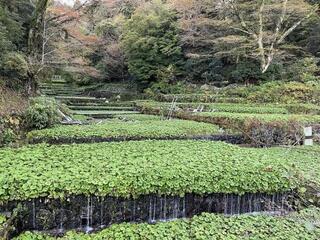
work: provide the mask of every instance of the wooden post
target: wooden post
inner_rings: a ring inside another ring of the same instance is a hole
[[[305,127],[304,129],[304,133],[305,137],[304,144],[306,146],[313,146],[313,134],[312,127]]]

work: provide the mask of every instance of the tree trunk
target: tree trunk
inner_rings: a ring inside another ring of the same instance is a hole
[[[42,59],[43,37],[43,27],[45,15],[47,7],[49,0],[37,0],[36,7],[32,19],[29,29],[28,44],[28,51],[29,59],[33,59],[29,63],[29,69],[28,78],[26,82],[26,94],[30,96],[35,94],[37,90],[37,85],[36,78],[40,71],[36,66],[40,63]]]

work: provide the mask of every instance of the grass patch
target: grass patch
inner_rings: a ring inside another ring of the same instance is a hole
[[[319,147],[288,150],[281,148],[259,149],[242,148],[221,142],[191,141],[152,141],[136,142],[88,144],[55,146],[39,145],[14,149],[7,148],[0,150],[0,201],[21,200],[43,197],[63,198],[70,195],[94,195],[98,196],[133,197],[150,194],[169,195],[183,195],[187,193],[201,194],[212,193],[233,193],[237,194],[262,192],[266,193],[285,192],[299,187],[306,179],[297,178],[295,174],[299,173],[309,180],[309,176],[317,176],[311,180],[319,182],[320,162]],[[315,175],[310,173],[316,171]]]

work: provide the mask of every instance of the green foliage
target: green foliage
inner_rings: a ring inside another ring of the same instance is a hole
[[[0,146],[2,145],[6,145],[15,141],[17,137],[13,130],[9,128],[5,128],[4,130],[0,129]]]
[[[169,195],[183,195],[187,193],[203,194],[208,193],[233,193],[237,194],[261,192],[265,193],[284,192],[294,189],[304,183],[305,179],[296,178],[294,173],[299,172],[303,177],[316,172],[312,179],[319,182],[320,176],[318,147],[308,148],[309,155],[305,151],[291,150],[291,152],[281,148],[260,149],[252,148],[241,148],[233,145],[220,142],[196,141],[132,141],[130,142],[69,145],[55,146],[39,145],[14,149],[9,148],[0,150],[0,169],[6,169],[0,172],[0,200],[20,200],[41,197],[63,198],[72,195],[90,195],[123,197],[138,196],[150,194]]]
[[[180,110],[188,110],[197,109],[200,105],[204,107],[203,111],[208,112],[220,112],[241,113],[265,114],[288,114],[289,112],[285,105],[280,106],[266,105],[261,104],[261,105],[244,104],[220,103],[177,103],[176,108]],[[173,103],[158,102],[148,101],[143,102],[137,102],[137,106],[141,108],[160,108],[164,111],[168,111]]]
[[[269,82],[258,87],[253,90],[248,96],[248,100],[252,102],[269,103],[319,103],[320,101],[319,93],[320,89],[320,84],[313,85],[312,83],[307,84],[296,82],[280,83],[282,82]]]
[[[14,52],[9,52],[11,53],[6,54],[3,59],[3,63],[2,65],[4,73],[10,78],[15,79],[24,79],[27,77],[28,69],[28,65],[24,56],[18,53]]]
[[[30,102],[29,106],[26,110],[24,118],[25,122],[26,128],[30,130],[33,129],[42,129],[50,127],[59,122],[60,118],[59,112],[59,107],[55,100],[49,98],[41,97],[37,97],[39,98],[34,98],[30,100]]]
[[[1,51],[0,60],[0,76],[4,77],[5,79],[9,79],[9,86],[16,88],[18,88],[18,85],[23,85],[23,82],[19,81],[12,83],[12,81],[17,79],[22,80],[26,77],[26,63],[24,53],[25,55],[28,38],[28,25],[33,9],[31,1],[25,0],[5,1],[1,0],[0,3],[0,53]]]
[[[144,224],[132,224],[126,223],[112,226],[98,233],[90,235],[81,233],[71,232],[67,233],[61,240],[72,240],[76,239],[81,240],[110,240],[119,239],[141,240],[145,239],[154,240],[162,239],[173,240],[205,240],[209,239],[224,240],[258,239],[297,240],[303,239],[308,240],[316,240],[320,238],[320,227],[316,224],[319,220],[320,210],[317,208],[311,208],[298,213],[294,213],[287,216],[249,215],[236,216],[228,217],[220,215],[204,213],[189,220],[180,220],[152,225]],[[28,232],[18,237],[16,240],[52,240],[57,239],[47,235]]]
[[[317,65],[317,60],[314,58],[303,58],[298,60],[293,64],[288,67],[287,74],[289,81],[306,82],[314,81],[316,82],[320,80],[320,79],[317,75],[317,73],[320,69]]]
[[[30,142],[59,142],[60,139],[66,141],[68,138],[70,143],[75,140],[83,139],[83,141],[90,140],[94,141],[94,139],[126,139],[130,138],[145,139],[184,137],[209,136],[219,133],[219,128],[211,124],[197,123],[192,121],[176,120],[167,121],[155,120],[150,120],[148,116],[146,121],[140,121],[124,123],[120,121],[108,121],[102,124],[97,124],[81,126],[58,126],[54,128],[46,129],[38,131],[33,131],[27,134]],[[142,115],[140,119],[145,119]]]
[[[210,123],[215,124],[225,129],[234,132],[242,132],[247,141],[258,146],[289,145],[293,145],[300,144],[304,138],[302,130],[304,125],[309,124],[317,124],[320,120],[320,115],[301,115],[313,113],[319,114],[319,107],[312,105],[296,104],[284,105],[262,105],[254,106],[246,104],[226,104],[220,103],[212,104],[199,103],[195,104],[191,103],[177,103],[174,116],[178,118]],[[137,106],[142,112],[152,114],[167,114],[172,104],[168,103],[148,102],[137,102]],[[203,107],[204,112],[198,113],[193,113],[193,109],[199,109],[199,106]],[[289,114],[289,112],[300,113],[298,114]]]
[[[320,107],[316,105],[310,104],[254,104],[256,105],[245,103],[200,103],[202,102],[194,103],[190,103],[178,102],[176,105],[176,111],[188,111],[196,109],[202,106],[204,112],[212,112],[219,113],[217,112],[228,113],[235,113],[256,114],[265,114],[260,116],[266,116],[266,114],[287,114],[283,117],[295,117],[295,115],[309,114],[312,115],[320,115]],[[146,112],[155,110],[155,112],[163,114],[167,113],[170,109],[172,103],[166,102],[142,101],[137,101],[136,106],[141,110]],[[260,115],[257,115],[258,119]]]
[[[7,240],[5,239],[4,238],[5,230],[6,226],[5,226],[7,219],[5,216],[0,214],[0,240]]]
[[[128,115],[118,115],[117,118],[124,121],[144,121],[149,122],[154,121],[161,120],[161,117],[159,116],[154,115],[138,114],[132,114]],[[190,122],[189,120],[188,122]]]
[[[266,114],[236,113],[230,112],[232,113],[222,112],[208,112],[204,113],[199,113],[196,115],[213,118],[224,118],[232,120],[239,123],[236,125],[240,125],[243,124],[246,120],[251,119],[255,119],[259,120],[263,122],[271,122],[275,121],[284,122],[295,121],[301,123],[301,124],[306,123],[318,123],[320,120],[320,115],[307,115],[285,114]]]
[[[196,93],[194,94],[165,94],[167,95],[161,94],[157,96],[156,95],[156,100],[163,102],[172,102],[173,98],[178,98],[177,102],[182,102],[201,103],[239,103],[246,102],[246,100],[242,98],[232,96],[232,97],[227,96],[216,93],[205,93],[207,94],[200,93]]]
[[[286,104],[318,104],[320,101],[319,91],[320,93],[320,85],[318,81],[298,82],[288,82],[272,81],[259,85],[239,86],[229,87],[213,90],[206,93],[180,94],[159,94],[153,98],[159,101],[170,102],[176,97],[178,98],[178,102],[211,103],[244,103],[275,104],[279,105]]]
[[[162,94],[180,94],[185,93],[190,91],[184,82],[178,81],[180,82],[175,82],[175,83],[168,81],[169,77],[167,80],[160,81],[153,84],[149,88],[144,91],[150,98],[156,98],[157,95]]]
[[[153,1],[136,10],[132,17],[127,22],[124,27],[124,31],[122,39],[122,44],[124,48],[126,56],[128,60],[129,72],[140,81],[144,83],[147,83],[154,80],[162,79],[168,76],[159,76],[160,73],[166,69],[171,69],[173,70],[168,70],[169,74],[177,67],[178,63],[181,59],[181,48],[179,45],[179,41],[178,32],[175,19],[176,17],[173,11],[172,11],[160,1]]]

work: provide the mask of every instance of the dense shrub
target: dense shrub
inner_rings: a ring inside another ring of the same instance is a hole
[[[6,217],[0,214],[0,238],[1,240],[6,238],[4,238],[5,234],[5,229]]]
[[[243,132],[246,138],[251,142],[257,145],[263,146],[284,145],[299,145],[304,138],[302,125],[297,122],[293,121],[285,122],[278,121],[268,122],[263,122],[255,119],[246,121],[243,128]]]
[[[319,81],[320,79],[317,75],[318,70],[319,72],[319,68],[317,65],[317,59],[313,58],[303,58],[298,60],[294,63],[289,65],[291,66],[287,68],[287,76],[288,80],[292,81],[303,82],[315,81]]]
[[[320,88],[319,84],[304,83],[294,82],[283,83],[279,82],[270,82],[260,86],[252,91],[248,96],[248,101],[252,102],[265,103],[320,103],[320,94],[319,96]]]
[[[158,95],[154,97],[155,100],[165,102],[171,102],[176,97],[178,97],[178,102],[192,102],[213,103],[217,102],[232,103],[261,103],[284,104],[294,104],[298,103],[315,104],[320,104],[320,83],[316,81],[310,81],[305,83],[301,82],[285,82],[275,81],[273,82],[269,82],[258,86],[254,85],[245,86],[241,85],[231,85],[224,88],[212,90],[205,93],[195,93],[191,94],[189,93],[179,94],[162,91],[163,92],[158,91]]]
[[[0,146],[6,145],[11,143],[15,141],[17,137],[14,131],[10,128],[2,127],[0,123]]]
[[[59,111],[59,107],[55,100],[43,97],[37,97],[39,98],[34,98],[30,100],[30,104],[25,113],[24,119],[25,121],[26,128],[30,130],[31,129],[42,129],[50,127],[59,122],[60,118]]]

